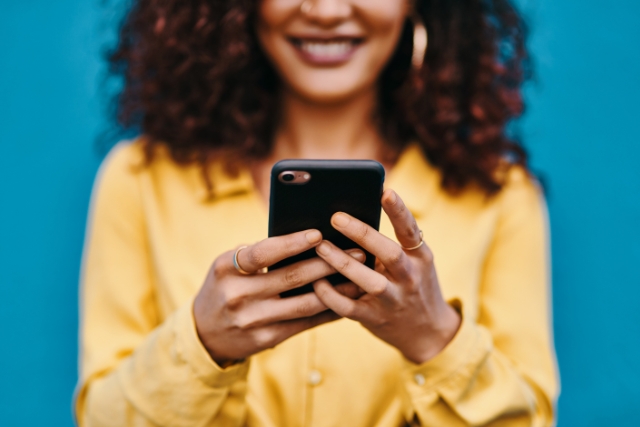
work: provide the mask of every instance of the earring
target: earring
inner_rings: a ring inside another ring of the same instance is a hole
[[[416,70],[420,70],[423,65],[428,43],[428,38],[427,29],[418,15],[414,14],[411,19],[414,27],[413,38],[412,67]]]
[[[302,2],[300,6],[300,10],[302,13],[302,14],[306,15],[310,13],[313,6],[311,2],[312,1],[306,0]]]

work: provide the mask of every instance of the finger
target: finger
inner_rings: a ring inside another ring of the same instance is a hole
[[[361,288],[367,293],[376,296],[381,296],[387,294],[389,289],[389,282],[387,278],[364,265],[357,262],[343,251],[328,241],[323,241],[316,249],[318,255],[339,272]]]
[[[256,346],[260,349],[272,348],[287,339],[299,333],[316,326],[336,320],[340,318],[337,314],[329,310],[325,311],[314,316],[308,318],[285,321],[269,325],[261,328],[257,328],[251,332]]]
[[[387,189],[382,196],[381,203],[384,210],[387,214],[393,226],[397,238],[401,246],[405,248],[412,248],[420,244],[422,240],[421,232],[415,219],[400,197],[393,190]]]
[[[326,310],[316,315],[305,318],[286,321],[278,323],[266,328],[264,328],[265,338],[268,341],[265,347],[272,347],[285,340],[299,333],[317,326],[337,320],[342,317],[330,310]]]
[[[299,232],[287,235],[268,238],[243,249],[238,252],[238,264],[245,272],[254,273],[264,268],[272,265],[284,259],[303,252],[316,246],[322,241],[322,234],[317,230],[313,229]]]
[[[267,296],[275,296],[285,291],[299,287],[332,274],[336,273],[335,268],[319,257],[307,260],[301,261],[286,267],[271,271],[261,276],[261,284],[256,289],[257,293]],[[346,252],[353,258],[360,263],[365,262],[365,254],[361,250],[355,249]]]
[[[376,258],[376,261],[374,266],[374,270],[384,275],[385,275],[386,271],[386,268],[378,258]]]
[[[320,301],[327,307],[339,315],[354,320],[358,321],[362,320],[362,302],[355,300],[343,295],[339,292],[326,280],[319,280],[314,283],[314,291]]]
[[[334,289],[341,294],[349,298],[353,299],[357,299],[366,294],[364,290],[355,284],[350,282],[348,283],[344,283],[334,286]]]
[[[334,228],[377,257],[392,274],[399,278],[406,276],[408,268],[408,259],[404,250],[395,242],[382,234],[367,224],[343,212],[338,212],[332,216],[331,221]]]
[[[246,317],[238,319],[237,326],[243,329],[248,329],[290,320],[312,317],[328,309],[328,308],[318,297],[315,293],[311,292],[306,294],[282,299],[278,299],[266,300],[256,305]],[[336,291],[348,298],[355,299],[363,295],[364,291],[356,285],[352,283],[346,283],[335,286]]]
[[[265,326],[291,320],[306,318],[314,316],[328,309],[319,299],[315,293],[311,292],[305,294],[287,298],[264,300],[254,305],[251,310],[246,312],[237,319],[236,324],[240,329],[248,329]]]

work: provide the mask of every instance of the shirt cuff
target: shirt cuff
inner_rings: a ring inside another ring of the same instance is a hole
[[[433,395],[433,390],[442,384],[457,383],[472,375],[476,365],[484,359],[491,346],[475,323],[462,316],[461,324],[459,329],[454,337],[439,354],[422,364],[418,365],[405,359],[403,372],[404,380],[408,393],[412,399]],[[458,312],[462,313],[460,301],[456,299],[449,302]]]
[[[227,387],[238,381],[246,379],[249,367],[249,360],[224,368],[220,367],[211,357],[200,340],[197,333],[193,311],[193,298],[192,298],[176,312],[175,323],[175,331],[178,342],[178,347],[182,357],[186,363],[190,365],[197,377],[204,383],[215,388]]]

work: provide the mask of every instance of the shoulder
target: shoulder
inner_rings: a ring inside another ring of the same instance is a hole
[[[162,200],[167,202],[177,197],[190,197],[203,201],[207,200],[210,196],[205,175],[215,187],[223,192],[228,187],[234,187],[252,188],[252,184],[247,185],[247,180],[229,176],[226,171],[224,158],[217,159],[205,168],[196,162],[186,163],[178,163],[172,156],[168,147],[161,144],[150,146],[145,143],[144,136],[130,141],[122,141],[112,148],[102,163],[96,179],[94,192],[120,193],[122,197],[133,196],[149,201],[153,200],[157,201]],[[240,178],[246,178],[244,173]]]
[[[167,149],[160,145],[148,148],[145,144],[143,137],[132,140],[121,141],[111,149],[101,165],[95,183],[101,187],[119,187],[125,192],[133,191],[132,184],[140,185],[144,187],[164,185],[168,181],[184,180],[186,175],[194,175],[193,167],[187,165],[183,166],[176,163],[171,157]],[[147,152],[149,148],[152,152]]]
[[[142,150],[136,140],[131,141],[122,141],[112,147],[107,155],[103,160],[98,171],[96,178],[96,184],[103,185],[114,182],[125,180],[130,180],[135,174],[136,166],[140,166],[144,158],[142,155]]]
[[[112,148],[102,162],[96,178],[96,183],[102,186],[107,185],[128,182],[130,183],[141,169],[145,162],[145,158],[142,146],[139,140],[131,140],[129,141],[121,141]]]
[[[110,216],[119,216],[121,212],[131,214],[135,209],[137,212],[140,201],[140,188],[138,175],[144,164],[144,157],[142,147],[137,140],[123,141],[115,145],[109,152],[102,162],[96,176],[93,186],[91,208],[92,215],[102,216],[106,214]]]
[[[544,203],[544,193],[540,184],[536,177],[519,165],[517,166],[511,166],[507,173],[503,187],[496,197],[501,205],[511,205],[528,201],[535,204]]]
[[[440,206],[448,211],[448,217],[460,216],[466,218],[474,224],[478,222],[497,225],[517,222],[523,224],[530,223],[546,216],[546,204],[543,192],[539,183],[526,169],[520,166],[511,166],[505,173],[501,190],[493,195],[489,195],[477,185],[468,188],[460,194],[452,195],[447,193],[444,189],[440,189]]]
[[[106,210],[121,209],[127,206],[138,205],[140,198],[140,174],[144,167],[144,154],[141,143],[137,140],[121,141],[112,148],[101,163],[94,181],[92,195],[92,205],[99,209]]]
[[[497,209],[498,218],[498,224],[507,229],[521,229],[522,227],[534,229],[541,225],[540,231],[547,227],[547,206],[543,191],[539,181],[522,167],[518,166],[514,166],[509,170],[503,187],[496,197],[494,202]]]

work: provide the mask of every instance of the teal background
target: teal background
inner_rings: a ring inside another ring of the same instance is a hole
[[[520,127],[536,169],[544,174],[548,183],[553,244],[555,337],[562,378],[562,393],[559,405],[559,426],[639,426],[640,420],[636,408],[640,402],[640,311],[637,304],[640,297],[640,180],[638,126],[640,87],[640,1],[622,0],[604,3],[591,0],[519,0],[533,27],[531,45],[537,60],[537,82],[526,89],[530,107]],[[94,147],[95,136],[104,124],[101,90],[101,45],[112,36],[112,18],[97,0],[2,0],[0,15],[0,325],[2,329],[0,353],[0,426],[72,426],[71,397],[76,378],[77,284],[87,208],[92,182],[101,158]]]

